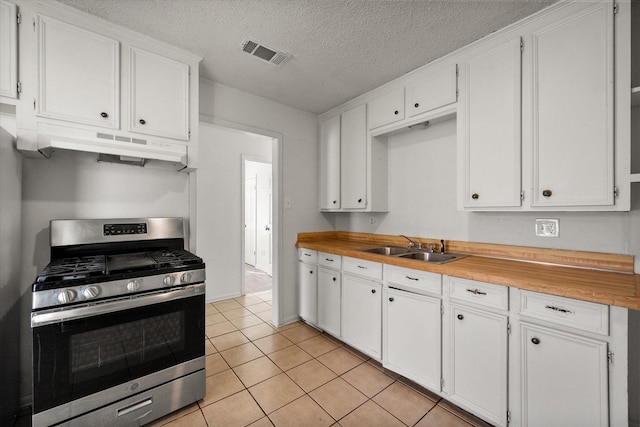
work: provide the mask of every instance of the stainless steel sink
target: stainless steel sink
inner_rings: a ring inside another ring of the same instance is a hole
[[[388,246],[384,246],[382,247],[375,247],[369,248],[359,249],[359,251],[364,252],[376,254],[387,255],[391,256],[404,254],[408,254],[410,251],[409,249],[404,247]]]
[[[465,255],[449,254],[445,254],[430,252],[412,252],[408,253],[399,255],[400,258],[407,258],[419,260],[434,263],[444,263],[452,261],[466,257]]]

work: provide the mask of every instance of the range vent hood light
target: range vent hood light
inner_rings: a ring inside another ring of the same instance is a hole
[[[408,126],[409,129],[414,130],[422,130],[427,128],[430,124],[430,122],[428,121],[424,121],[426,122],[423,122]]]
[[[146,160],[143,158],[128,156],[122,156],[99,153],[98,152],[97,159],[98,162],[103,162],[123,164],[144,167]]]
[[[291,55],[268,47],[259,42],[247,38],[241,43],[242,51],[250,54],[279,67],[282,65],[292,57]]]

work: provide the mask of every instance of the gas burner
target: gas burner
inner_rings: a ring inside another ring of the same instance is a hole
[[[38,276],[36,281],[40,283],[45,282],[80,279],[88,277],[104,275],[105,271],[105,257],[101,255],[97,256],[92,256],[65,258],[54,260],[49,264],[45,268]]]
[[[157,251],[148,253],[149,256],[155,260],[158,268],[185,266],[198,264],[202,264],[202,259],[191,253],[185,250],[174,249],[174,250]]]

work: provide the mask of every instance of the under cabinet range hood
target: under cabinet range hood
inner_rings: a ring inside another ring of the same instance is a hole
[[[187,147],[185,143],[175,143],[147,138],[138,138],[119,135],[110,131],[100,132],[40,123],[38,127],[37,138],[37,150],[48,159],[54,149],[60,149],[95,153],[105,155],[109,158],[124,159],[123,163],[132,158],[139,159],[141,164],[146,160],[157,160],[175,163],[178,171],[187,167]]]

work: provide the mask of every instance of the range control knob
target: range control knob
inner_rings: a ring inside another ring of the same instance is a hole
[[[94,286],[90,286],[86,288],[85,288],[83,292],[84,297],[87,299],[91,299],[97,297],[99,294],[100,290],[98,287]]]
[[[163,282],[164,286],[171,286],[173,285],[175,281],[175,277],[171,275],[168,275],[163,278]]]
[[[133,280],[127,283],[127,291],[130,292],[134,292],[139,289],[140,285],[139,281],[137,280]]]
[[[190,283],[191,281],[191,274],[188,272],[187,272],[183,274],[182,275],[180,279],[180,280],[182,284]]]
[[[60,291],[57,296],[58,302],[62,304],[68,303],[74,300],[76,296],[76,292],[73,290],[69,289],[65,289],[65,290]]]

